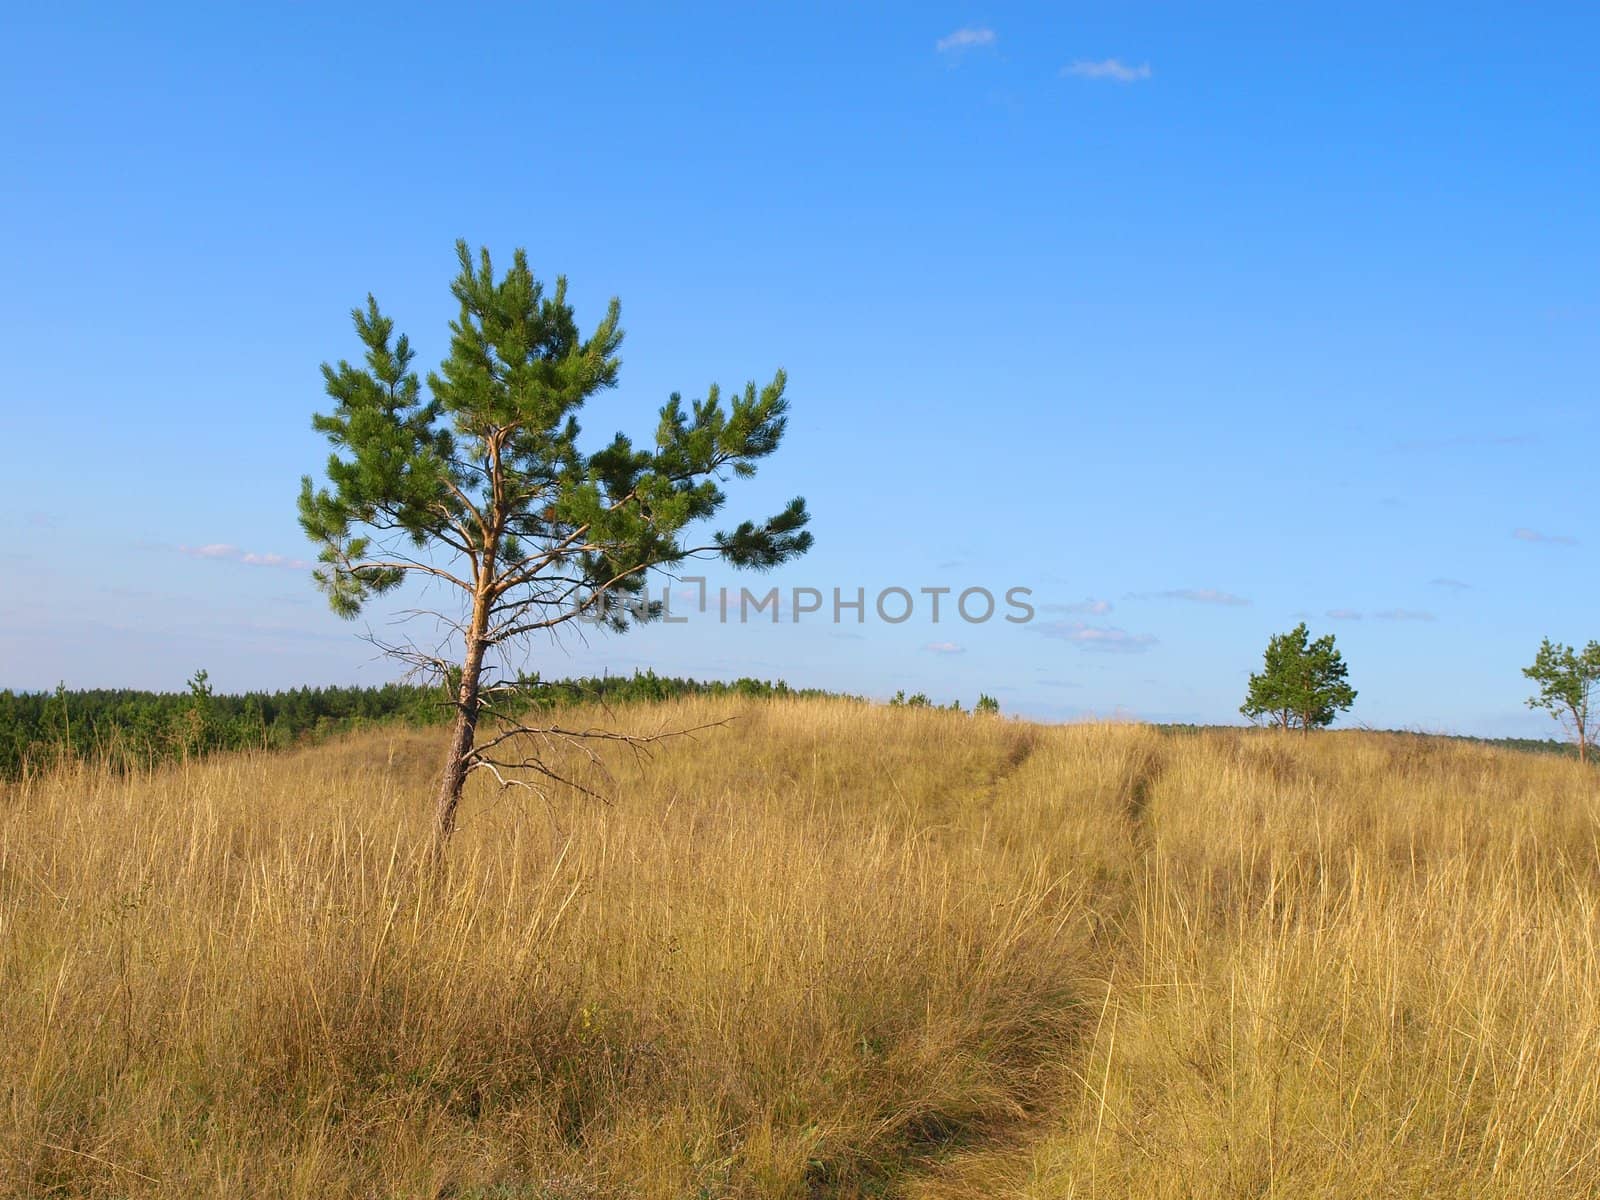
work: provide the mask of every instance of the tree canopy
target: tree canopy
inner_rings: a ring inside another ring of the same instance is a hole
[[[1331,634],[1312,641],[1304,621],[1289,632],[1272,636],[1265,651],[1263,670],[1250,676],[1247,698],[1240,711],[1252,720],[1268,719],[1281,729],[1299,728],[1303,730],[1326,727],[1342,712],[1350,708],[1358,694],[1347,682],[1348,670]]]

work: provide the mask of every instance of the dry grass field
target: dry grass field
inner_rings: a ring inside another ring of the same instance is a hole
[[[0,789],[0,1191],[6,1197],[414,1197],[492,1200],[621,1197],[1593,1197],[1600,1188],[1600,786],[1567,760],[1385,735],[1164,734],[1137,726],[1051,727],[838,702],[693,702],[584,716],[638,730],[738,718],[645,758],[617,754],[612,804],[471,792],[446,873],[417,872],[439,733],[382,732],[278,756],[227,756],[127,779],[75,767]]]

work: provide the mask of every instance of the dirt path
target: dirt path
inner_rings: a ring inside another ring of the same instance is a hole
[[[947,1153],[895,1180],[887,1194],[911,1200],[971,1200],[975,1198],[1032,1196],[1027,1186],[1037,1143],[1059,1129],[1059,1107],[1041,1103],[1007,1128],[992,1131],[985,1141],[949,1147]],[[1131,906],[1136,872],[1150,851],[1149,811],[1152,796],[1168,766],[1166,749],[1142,748],[1133,756],[1113,798],[1123,816],[1132,850],[1123,884],[1126,906]],[[1082,1089],[1086,1065],[1084,1058],[1094,1042],[1095,1026],[1091,1018],[1071,1040],[1060,1045],[1055,1059],[1039,1063],[1041,1072],[1059,1094]],[[1133,965],[1127,962],[1128,946],[1120,931],[1125,912],[1107,912],[1097,927],[1110,933],[1101,941],[1089,977],[1102,995],[1109,995],[1112,978]],[[997,773],[991,788],[997,791],[1030,756],[1032,745],[1008,770]]]

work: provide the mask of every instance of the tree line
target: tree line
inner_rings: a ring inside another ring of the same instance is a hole
[[[440,687],[398,683],[361,687],[310,687],[231,694],[215,694],[204,670],[192,676],[185,691],[160,692],[134,689],[67,689],[64,684],[50,692],[0,690],[0,778],[16,778],[28,768],[71,759],[103,761],[118,769],[153,765],[223,750],[282,749],[356,729],[390,723],[424,726],[447,723],[455,716],[451,699]],[[834,694],[790,687],[786,682],[746,678],[724,681],[665,676],[647,671],[627,675],[579,677],[546,681],[530,675],[520,678],[519,701],[530,710],[550,710],[587,702],[618,703],[661,701],[687,696],[812,697]]]

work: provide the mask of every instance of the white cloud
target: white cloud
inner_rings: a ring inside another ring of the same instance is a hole
[[[231,561],[254,566],[278,567],[296,570],[307,570],[312,566],[311,562],[274,553],[245,551],[234,545],[225,543],[213,543],[195,547],[184,545],[178,547],[179,552],[194,558],[218,561]]]
[[[1062,75],[1088,79],[1107,80],[1124,84],[1132,83],[1148,79],[1153,75],[1148,63],[1132,66],[1113,57],[1099,61],[1079,60],[1062,69]]]
[[[1441,587],[1456,591],[1470,590],[1472,585],[1463,581],[1446,577],[1439,577],[1430,581],[1431,586]]]
[[[1168,598],[1183,599],[1191,602],[1229,606],[1246,606],[1250,604],[1249,599],[1215,589],[1207,588],[1198,589],[1181,589],[1169,591],[1162,594]]]
[[[991,47],[996,43],[997,38],[994,30],[984,27],[963,27],[936,41],[936,50],[940,53],[961,53],[974,48]]]
[[[1029,625],[1025,627],[1045,637],[1067,641],[1078,645],[1080,649],[1113,652],[1142,652],[1158,640],[1151,634],[1133,634],[1116,627],[1092,626],[1082,622],[1056,621]]]
[[[1524,527],[1520,527],[1513,531],[1512,537],[1518,540],[1533,543],[1549,544],[1570,546],[1578,544],[1576,538],[1565,535],[1554,535],[1546,534]]]
[[[1329,610],[1326,614],[1328,618],[1336,620],[1361,620],[1363,616],[1362,612],[1352,609],[1341,608]]]
[[[1196,603],[1230,606],[1248,606],[1251,602],[1246,598],[1212,588],[1182,588],[1153,593],[1154,598],[1167,599],[1178,599]]]
[[[942,655],[953,655],[965,653],[965,648],[952,641],[930,643],[923,648],[929,652]]]
[[[1113,606],[1110,602],[1102,599],[1088,598],[1079,602],[1059,604],[1045,604],[1041,606],[1042,611],[1056,613],[1102,615],[1110,612]]]

